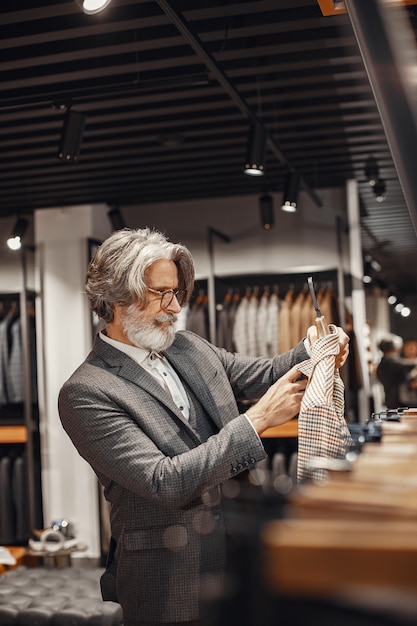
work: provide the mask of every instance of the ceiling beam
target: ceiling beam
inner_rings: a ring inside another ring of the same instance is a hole
[[[157,0],[158,4],[164,12],[172,21],[201,60],[205,63],[206,67],[210,70],[245,117],[252,123],[265,127],[262,121],[250,107],[220,67],[214,58],[205,48],[202,42],[196,33],[193,33],[186,19],[175,7],[169,0]],[[267,143],[269,148],[281,164],[285,165],[290,170],[296,170],[289,160],[282,147],[268,133],[267,138]],[[322,207],[322,202],[319,196],[308,184],[300,171],[300,185],[311,197],[318,207]]]
[[[415,48],[415,37],[411,35],[401,10],[395,11],[385,8],[382,0],[345,0],[346,6],[376,101],[394,162],[414,228],[417,234],[417,179],[415,175],[415,164],[417,160],[417,126],[411,91],[412,86],[407,82],[407,68],[415,68],[417,64],[417,52]]]

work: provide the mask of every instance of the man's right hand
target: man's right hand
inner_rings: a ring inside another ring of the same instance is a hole
[[[305,378],[300,379],[301,373],[295,366],[273,384],[257,403],[252,406],[245,412],[255,429],[259,435],[269,428],[285,423],[299,413],[301,403],[308,380]]]

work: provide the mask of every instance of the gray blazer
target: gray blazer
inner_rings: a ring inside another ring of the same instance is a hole
[[[241,356],[216,347],[189,331],[180,331],[165,355],[184,382],[191,387],[218,431],[202,443],[199,433],[191,427],[165,390],[139,365],[128,356],[97,337],[92,351],[61,389],[58,404],[62,424],[80,454],[93,468],[104,487],[105,497],[111,504],[112,547],[108,566],[102,580],[103,598],[120,602],[126,620],[156,622],[193,620],[199,617],[199,603],[205,578],[222,571],[225,563],[225,529],[221,501],[220,485],[266,456],[261,440],[245,416],[240,414],[235,401],[258,398],[278,378],[292,366],[308,357],[302,342],[288,353],[270,360]]]

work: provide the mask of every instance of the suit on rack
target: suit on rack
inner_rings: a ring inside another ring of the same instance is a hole
[[[8,378],[9,372],[8,368],[9,364],[9,349],[8,332],[11,324],[14,318],[14,313],[10,310],[3,320],[0,321],[0,406],[8,404],[9,400],[8,395]]]
[[[111,503],[111,523],[114,553],[102,580],[103,598],[120,601],[126,621],[186,621],[198,619],[201,588],[205,581],[225,569],[225,526],[220,485],[267,456],[261,441],[246,417],[240,414],[235,400],[260,397],[271,384],[292,366],[308,357],[302,342],[291,352],[271,360],[253,358],[232,354],[215,347],[193,333],[182,331],[177,333],[174,343],[164,354],[182,380],[190,401],[190,421],[186,419],[168,394],[149,373],[124,353],[98,338],[86,360],[63,386],[59,396],[59,411],[63,425],[79,452],[92,466],[104,487],[106,497]]]

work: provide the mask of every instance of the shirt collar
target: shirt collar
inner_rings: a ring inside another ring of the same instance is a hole
[[[117,349],[123,352],[138,363],[143,364],[149,356],[150,351],[143,348],[121,342],[108,337],[104,332],[100,332],[99,335],[100,339],[111,345]]]

